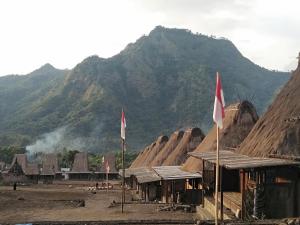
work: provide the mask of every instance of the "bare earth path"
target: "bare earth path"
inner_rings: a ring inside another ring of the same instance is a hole
[[[177,211],[158,212],[157,209],[159,206],[155,204],[125,204],[125,214],[121,214],[121,206],[107,207],[114,201],[119,202],[121,198],[121,194],[120,190],[99,190],[95,195],[86,189],[83,185],[72,185],[72,187],[65,185],[36,185],[27,187],[18,187],[17,191],[13,191],[11,187],[0,187],[0,223],[20,223],[40,221],[86,221],[109,220],[142,220],[153,219],[186,220],[196,219],[196,214]],[[85,207],[78,207],[78,199],[85,200]],[[128,192],[128,200],[131,199]]]

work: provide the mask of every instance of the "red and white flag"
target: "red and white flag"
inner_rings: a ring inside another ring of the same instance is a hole
[[[106,161],[106,167],[105,165],[106,171],[107,175],[110,171],[110,169],[108,161]]]
[[[216,123],[218,127],[222,129],[223,127],[223,118],[225,117],[225,113],[224,110],[225,104],[223,92],[221,82],[221,80],[218,72],[217,71],[216,85],[216,89],[214,106],[213,117],[214,122]]]
[[[125,115],[123,109],[122,109],[121,124],[121,137],[124,141],[125,139],[125,134],[126,122]]]

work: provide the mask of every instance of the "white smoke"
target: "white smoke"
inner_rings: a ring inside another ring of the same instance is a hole
[[[78,138],[70,138],[68,135],[67,126],[65,126],[57,129],[49,133],[43,134],[40,139],[39,139],[33,144],[26,147],[26,150],[31,154],[39,152],[43,152],[48,153],[61,151],[63,148],[80,150],[85,149],[86,145],[85,146],[85,142],[82,138],[76,137]]]

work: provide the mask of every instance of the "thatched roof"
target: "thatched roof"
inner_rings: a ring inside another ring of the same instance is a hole
[[[274,157],[289,158],[300,157],[300,99],[300,57],[299,59],[299,64],[297,69],[293,73],[291,78],[286,85],[285,85],[277,96],[275,100],[268,109],[266,113],[259,119],[248,136],[243,142],[238,150],[239,153],[251,156]]]
[[[187,130],[186,130],[181,140],[177,146],[169,155],[162,165],[166,166],[170,166],[181,165],[187,158],[187,153],[192,151],[201,143],[205,136],[201,130],[202,129],[196,128],[191,128]]]
[[[14,166],[17,162],[21,167],[25,175],[27,163],[27,158],[26,154],[15,154],[12,162],[10,168],[14,167]]]
[[[71,171],[74,172],[89,172],[88,156],[87,152],[80,152],[75,154],[73,166]]]
[[[168,141],[169,140],[167,136],[159,136],[154,145],[144,159],[142,163],[142,166],[150,166],[150,165],[153,160],[157,155],[163,148]]]
[[[44,154],[42,157],[42,169],[41,174],[44,175],[55,175],[55,173],[59,171],[59,169],[57,155],[53,153],[48,153],[50,154]]]
[[[9,169],[10,171],[13,167],[14,168],[16,163],[20,166],[22,170],[25,175],[38,175],[39,173],[39,171],[38,164],[28,163],[28,162],[26,154],[15,154],[15,155]]]
[[[104,162],[101,167],[100,172],[106,172],[106,162],[108,161],[109,166],[110,170],[110,173],[118,173],[118,171],[116,169],[116,159],[114,154],[113,153],[109,153],[104,156]]]
[[[130,167],[130,168],[134,168],[138,167],[138,166],[142,161],[142,160],[148,152],[153,147],[154,143],[151,144],[145,147],[146,148],[141,151],[140,152],[136,158],[132,163]]]
[[[164,147],[168,140],[168,137],[166,136],[160,136],[155,142],[145,148],[143,151],[136,159],[131,165],[130,168],[134,168],[139,167],[149,166],[149,165],[155,157],[158,152]]]
[[[28,163],[26,167],[26,169],[25,174],[28,175],[39,175],[39,169],[38,164],[34,163]]]
[[[225,109],[225,117],[223,123],[223,129],[220,130],[219,135],[219,145],[220,149],[225,150],[235,150],[245,138],[249,133],[258,119],[257,113],[254,107],[250,102],[246,101],[242,101],[242,102],[230,105]],[[196,149],[195,152],[216,151],[216,124],[214,126],[207,135],[202,142]],[[189,171],[200,171],[202,167],[202,162],[198,159],[191,157],[189,157],[183,166],[183,169]]]
[[[184,131],[176,131],[171,135],[169,140],[161,150],[152,161],[150,164],[150,166],[161,166],[171,153],[177,146],[180,142],[184,134]]]

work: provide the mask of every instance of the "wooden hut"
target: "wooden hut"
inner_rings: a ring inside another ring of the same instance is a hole
[[[109,168],[108,179],[110,180],[114,179],[118,179],[119,177],[119,173],[116,168],[116,161],[115,154],[113,153],[109,153],[105,155],[104,156],[104,161],[102,164],[100,168],[100,170],[95,172],[95,177],[96,179],[100,179],[105,180],[106,178],[106,165],[108,162]]]
[[[74,160],[72,168],[70,172],[68,172],[69,176],[69,179],[76,180],[87,180],[91,179],[92,172],[89,169],[88,156],[87,152],[80,152],[75,154]]]
[[[293,73],[291,78],[288,82],[282,89],[266,112],[257,122],[247,137],[236,152],[253,157],[266,157],[276,159],[292,160],[295,162],[300,162],[300,103],[299,99],[300,95],[300,57],[298,67]],[[264,196],[265,200],[264,202],[266,207],[262,211],[269,217],[285,217],[300,216],[300,174],[299,167],[278,166],[275,168],[266,169],[262,171],[257,169],[250,171],[249,176],[254,178],[254,186],[252,190],[257,191],[260,186],[265,189]],[[266,173],[266,181],[261,184],[255,180],[259,177],[261,173]]]
[[[205,136],[201,130],[202,129],[196,128],[190,128],[185,131],[183,136],[181,140],[176,147],[168,156],[164,162],[161,164],[165,166],[180,165],[185,162],[188,156],[187,153],[195,150],[197,146],[201,143]]]
[[[30,163],[29,164],[27,158],[26,154],[15,154],[15,155],[11,164],[8,170],[3,173],[5,178],[3,179],[6,180],[14,180],[17,182],[36,183],[38,182],[39,175],[39,171],[38,164]]]
[[[258,119],[258,115],[253,105],[248,101],[244,101],[229,105],[225,110],[225,118],[223,122],[223,129],[220,130],[219,135],[219,145],[220,149],[235,150],[246,137],[249,133]],[[197,147],[194,152],[216,151],[216,126],[214,125],[213,127],[201,143]],[[184,164],[183,167],[184,170],[192,172],[196,172],[201,171],[202,167],[202,162],[198,159],[191,157],[189,157]]]
[[[42,157],[42,166],[40,176],[43,181],[44,182],[46,183],[53,182],[54,179],[61,178],[61,173],[59,169],[58,160],[57,155],[54,153],[49,153],[47,154],[43,154]]]

